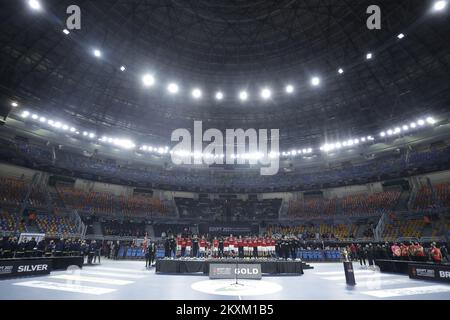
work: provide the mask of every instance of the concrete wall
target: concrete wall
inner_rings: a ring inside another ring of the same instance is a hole
[[[80,179],[76,179],[75,188],[87,191],[103,192],[107,192],[116,195],[121,195],[128,196],[133,194],[134,188],[126,186],[117,185],[92,181]]]
[[[359,194],[369,194],[383,191],[382,182],[369,183],[371,184],[349,186],[327,189],[322,190],[325,198],[329,199],[337,197],[340,198],[350,195]],[[118,195],[132,195],[134,188],[126,186],[97,182],[81,179],[76,179],[75,188],[89,191],[108,192]],[[47,183],[50,174],[13,165],[0,163],[0,177],[23,178],[31,180],[35,173],[40,173],[41,176],[40,183]],[[427,177],[433,184],[450,182],[450,170],[422,175],[409,178],[411,184],[414,180],[420,185],[426,185]],[[259,200],[279,198],[286,200],[295,199],[303,199],[303,192],[281,192],[279,193],[261,193],[257,195]],[[163,199],[169,199],[173,197],[180,197],[198,199],[198,194],[191,192],[168,191],[154,190],[154,196]],[[238,194],[238,199],[244,200],[248,199],[248,194]],[[220,194],[208,194],[211,199],[218,198]]]
[[[0,175],[1,177],[10,178],[21,179],[22,177],[27,180],[31,180],[34,174],[40,172],[38,171],[29,169],[17,166],[6,164],[0,163]]]

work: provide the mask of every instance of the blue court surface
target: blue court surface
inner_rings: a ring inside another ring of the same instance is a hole
[[[19,278],[0,281],[0,300],[34,300],[38,299],[51,300],[116,300],[120,299],[129,300],[139,299],[162,300],[178,299],[183,300],[210,300],[214,299],[227,300],[295,300],[299,299],[316,300],[444,300],[450,299],[450,285],[418,280],[411,280],[408,276],[382,273],[375,270],[361,269],[358,264],[354,264],[357,285],[353,288],[346,285],[342,263],[321,263],[311,264],[315,269],[305,270],[305,275],[273,277],[264,276],[262,280],[253,280],[241,281],[241,285],[235,286],[232,280],[212,280],[202,275],[169,275],[155,274],[154,269],[146,270],[142,261],[119,261],[103,260],[101,265],[85,267],[81,270],[54,272],[47,276],[27,278]]]

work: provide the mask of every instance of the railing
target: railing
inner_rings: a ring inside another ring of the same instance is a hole
[[[83,222],[80,216],[77,211],[78,210],[75,210],[71,211],[69,216],[70,218],[75,224],[77,228],[77,232],[82,236],[84,236],[87,228]]]
[[[422,242],[420,243],[429,242],[444,242],[445,240],[445,236],[436,236],[432,237],[419,237],[421,238],[413,237],[397,237],[399,238],[387,237],[383,238],[382,241],[395,242]]]

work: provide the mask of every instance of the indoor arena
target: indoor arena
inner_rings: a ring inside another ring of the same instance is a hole
[[[224,314],[274,315],[281,310],[276,301],[319,300],[450,300],[450,25],[448,0],[251,0],[3,0],[0,7],[0,301],[69,300],[146,300],[169,301],[172,314],[208,317],[221,311],[207,303],[237,303]]]

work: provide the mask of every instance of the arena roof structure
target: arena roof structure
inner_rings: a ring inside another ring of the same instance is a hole
[[[448,11],[435,12],[432,1],[417,2],[408,0],[382,2],[382,30],[369,30],[366,25],[368,1],[259,1],[251,3],[239,1],[84,1],[80,30],[65,31],[66,8],[71,1],[45,1],[38,10],[32,8],[27,1],[9,1],[1,5],[1,89],[2,95],[32,109],[114,134],[114,130],[129,130],[134,134],[168,144],[172,129],[192,126],[192,121],[200,119],[212,128],[281,128],[281,143],[287,147],[319,145],[326,141],[377,133],[392,123],[410,120],[418,116],[439,115],[447,110],[450,97],[448,78],[450,57]],[[238,98],[243,90],[248,94],[245,102]],[[167,90],[171,83],[176,95]]]

